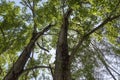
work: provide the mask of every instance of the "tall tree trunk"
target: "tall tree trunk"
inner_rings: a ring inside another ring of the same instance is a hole
[[[21,74],[24,70],[25,65],[29,58],[31,54],[31,52],[33,49],[35,45],[35,43],[40,36],[44,34],[44,32],[48,31],[49,29],[52,25],[50,24],[46,27],[40,32],[33,35],[32,36],[31,40],[30,41],[23,51],[20,56],[17,60],[13,66],[4,78],[3,80],[18,80],[18,78],[19,78]]]
[[[57,46],[56,54],[55,69],[54,76],[54,80],[71,80],[70,68],[69,59],[68,47],[67,38],[68,26],[69,24],[68,19],[72,11],[70,8],[66,13],[65,15],[64,13],[63,20],[63,24],[61,25],[61,29],[59,35]]]

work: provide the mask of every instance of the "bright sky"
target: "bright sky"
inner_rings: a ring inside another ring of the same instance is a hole
[[[17,5],[21,5],[20,4],[19,2],[22,0],[7,0],[10,1],[14,1]]]
[[[9,1],[13,1],[18,5],[20,5],[20,1],[23,1],[21,0],[6,0]],[[46,2],[48,0],[42,0],[42,2]]]
[[[20,5],[21,7],[20,1],[23,1],[21,0],[6,0],[9,1],[13,1],[17,4],[15,5]],[[55,58],[55,55],[53,55],[52,58],[51,62],[53,62]],[[51,50],[50,53],[54,53],[55,54],[55,50]],[[42,0],[42,2],[46,2],[48,0]],[[113,78],[109,79],[109,80],[113,80],[111,79]],[[107,77],[106,74],[105,77]],[[35,57],[37,56],[36,54]],[[98,25],[98,24],[97,23],[97,25]],[[108,75],[108,77],[109,77],[109,76]],[[32,80],[33,80],[33,79],[32,78]]]

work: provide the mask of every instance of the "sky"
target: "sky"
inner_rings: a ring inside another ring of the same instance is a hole
[[[20,5],[20,1],[22,0],[6,0],[9,1],[13,1],[18,5]]]
[[[15,5],[20,5],[20,1],[23,1],[21,0],[6,0],[9,1],[13,1],[17,4]],[[42,0],[42,2],[46,2],[48,0]]]
[[[9,1],[14,1],[16,5],[22,6],[20,3],[20,1],[23,1],[21,0],[6,0]],[[50,53],[55,53],[55,51],[53,50],[51,50]],[[53,56],[52,60],[54,61],[55,56]],[[44,2],[47,0],[42,0]],[[113,79],[108,79],[111,80]],[[99,25],[98,23],[97,25]]]
[[[21,3],[19,2],[23,0],[5,0],[8,1],[14,1],[16,5],[21,6],[23,5],[19,4]],[[41,80],[39,79],[42,78],[39,76],[42,76],[41,69],[40,72],[41,73],[37,78],[37,80]],[[53,55],[50,61],[51,62],[53,62],[55,57],[54,55]],[[55,50],[51,49],[53,50],[50,50],[50,53],[54,53],[55,55]],[[47,77],[48,75],[50,79],[52,80],[52,78],[50,74],[49,76],[47,73]],[[34,58],[37,59],[37,55],[34,55]],[[42,0],[42,2],[46,2],[48,0]],[[19,56],[21,53],[22,52],[19,52]],[[34,79],[29,79],[32,80],[36,80]],[[45,79],[41,79],[42,80],[43,80]]]

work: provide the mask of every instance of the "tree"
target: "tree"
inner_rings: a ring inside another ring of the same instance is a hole
[[[40,0],[22,0],[21,2],[22,6],[17,5],[13,2],[8,2],[4,0],[0,2],[0,14],[1,18],[0,25],[0,41],[1,45],[0,54],[0,60],[2,64],[0,66],[0,75],[1,73],[0,79],[7,80],[18,80],[18,79],[22,80],[33,79],[31,78],[38,79],[36,78],[39,74],[38,69],[43,71],[43,79],[50,79],[45,76],[46,71],[45,68],[47,68],[47,71],[50,70],[53,80],[66,80],[79,79],[81,78],[89,80],[93,80],[98,79],[94,76],[95,68],[100,65],[95,64],[103,64],[113,79],[116,80],[116,78],[111,71],[109,66],[103,56],[103,52],[110,53],[107,51],[108,47],[105,47],[105,51],[98,47],[102,45],[98,42],[101,42],[111,46],[109,49],[115,54],[113,55],[119,55],[119,50],[120,44],[118,44],[118,41],[120,29],[119,24],[120,11],[119,4],[120,6],[120,1],[118,0],[111,1],[107,0],[98,1],[88,0],[84,1],[80,0],[48,0],[44,2]],[[55,62],[51,61],[52,57],[55,55]],[[51,53],[56,49],[56,55]],[[54,49],[51,51],[49,50]]]

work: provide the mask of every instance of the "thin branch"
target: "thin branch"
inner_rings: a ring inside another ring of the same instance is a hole
[[[33,1],[32,12],[34,24],[33,28],[34,29],[33,32],[34,33],[38,32],[37,31],[37,24],[35,20],[36,17],[35,12],[35,4],[34,0]],[[30,0],[28,0],[28,1],[29,1]]]
[[[41,45],[37,42],[38,47],[43,50],[48,52],[50,51],[44,48],[45,47],[39,46]]]
[[[25,69],[22,73],[30,71],[34,69],[43,68],[51,68],[48,66],[36,66],[29,68]]]
[[[119,15],[114,16],[110,18],[109,17],[103,21],[100,25],[97,25],[99,26],[95,28],[83,36],[79,41],[77,45],[76,45],[71,53],[70,58],[70,63],[71,63],[74,57],[74,56],[84,41],[85,40],[92,34],[96,31],[103,27],[103,26],[109,22],[111,22],[111,21],[116,19],[120,17],[120,13]]]
[[[31,63],[31,67],[35,67],[32,65],[34,53],[34,48],[31,52],[30,63]],[[35,72],[32,68],[32,74],[35,79],[36,80],[36,77],[34,76]],[[28,70],[27,72],[29,72]]]
[[[111,21],[120,17],[120,13],[119,15],[117,15],[113,17],[109,18],[109,17],[103,21],[100,25],[97,25],[99,26],[95,28],[86,34],[84,37],[88,37],[89,36],[96,31],[101,28],[106,24],[109,22],[111,22]]]
[[[120,73],[119,73],[115,70],[111,66],[107,65],[110,69],[120,76]],[[101,56],[104,56],[104,55],[100,49],[96,47],[98,51],[99,50],[101,52]],[[95,45],[93,43],[91,43],[94,47]],[[107,62],[107,60],[105,59],[106,61]],[[104,57],[105,58],[105,57]],[[106,64],[107,64],[107,63]]]
[[[53,78],[54,76],[54,74],[53,69],[49,63],[49,68],[51,72],[52,76]]]
[[[27,1],[23,1],[26,6],[29,7],[30,11],[31,10],[33,17],[34,24],[33,29],[33,33],[34,35],[37,31],[36,27],[37,29],[37,25],[35,21],[35,16],[36,18],[35,13],[35,4],[34,0],[33,0],[33,4],[30,4],[32,3],[28,0]]]
[[[51,27],[55,25],[55,24],[50,23],[50,24],[46,26],[43,30],[35,34],[37,35],[33,36],[35,42],[38,38],[39,37],[49,30]]]
[[[5,39],[5,34],[2,28],[1,27],[0,25],[0,30],[2,34],[4,41]]]
[[[109,68],[113,71],[120,76],[120,73],[119,73],[111,67],[108,65]]]
[[[53,74],[53,69],[49,63],[49,66],[36,66],[29,68],[25,69],[22,73],[28,72],[35,69],[41,68],[45,68],[50,69],[52,76],[53,78],[54,72]]]
[[[33,10],[32,6],[30,2],[30,0],[27,0],[29,5],[31,8],[29,9]]]
[[[32,7],[29,3],[28,4],[26,0],[23,0],[25,6],[26,5],[32,12]],[[29,1],[30,0],[28,0],[28,1]]]
[[[28,60],[31,54],[31,52],[35,45],[35,43],[41,35],[42,35],[46,32],[52,27],[50,26],[52,26],[54,25],[50,23],[49,25],[45,27],[42,31],[37,33],[37,34],[33,36],[32,34],[32,36],[30,40],[30,41],[22,52],[18,59],[16,61],[14,65],[15,66],[12,66],[8,73],[6,75],[3,80],[9,80],[7,79],[12,80],[14,79],[14,80],[18,79],[18,78],[22,73],[26,63]]]
[[[1,65],[0,68],[0,76],[3,71]]]
[[[46,35],[57,36],[58,36],[58,34],[52,33],[46,33],[42,36]]]
[[[93,47],[98,54],[97,57],[98,55],[98,57],[105,67],[114,80],[117,80],[108,67],[108,65],[105,61],[102,55],[100,54],[103,54],[101,50],[98,49],[95,45],[91,43],[93,46]]]

